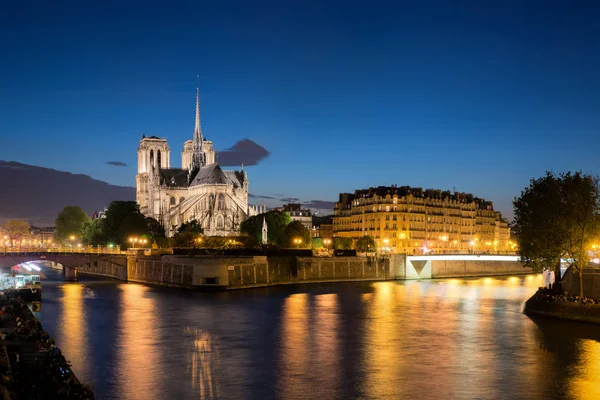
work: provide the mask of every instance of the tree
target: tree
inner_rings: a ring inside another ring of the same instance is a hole
[[[351,238],[347,238],[338,237],[334,238],[334,249],[343,250],[348,250],[352,249],[352,243],[353,243]]]
[[[55,221],[55,240],[58,242],[63,242],[67,240],[73,235],[79,239],[81,237],[84,226],[91,221],[89,216],[78,206],[66,206],[58,215]]]
[[[319,237],[314,237],[316,238],[312,238],[311,248],[314,250],[318,250],[323,248],[323,242],[321,238]]]
[[[145,219],[147,228],[148,235],[153,239],[161,239],[166,237],[165,230],[163,226],[155,219],[150,217],[146,217]]]
[[[99,245],[107,245],[106,235],[104,229],[103,219],[95,219],[85,224],[82,230],[82,241],[87,244],[96,246]]]
[[[138,204],[134,201],[112,201],[108,208],[103,219],[103,223],[105,238],[108,242],[114,243],[122,247],[127,246],[129,237],[139,237],[148,235],[148,228],[145,217],[141,213]]]
[[[200,243],[199,239],[203,232],[203,229],[196,219],[182,224],[178,229],[177,233],[174,235],[173,240],[174,247],[187,248],[200,247]]]
[[[306,248],[311,245],[310,231],[299,221],[293,221],[287,225],[284,230],[282,244],[287,247],[301,247]],[[294,242],[298,239],[302,241],[299,244]]]
[[[572,268],[579,275],[579,295],[583,297],[583,270],[589,263],[589,248],[593,240],[600,230],[600,187],[598,177],[577,172],[556,175],[548,171],[544,177],[531,180],[530,185],[522,191],[521,196],[513,201],[515,223],[518,228],[518,254],[524,263],[535,271],[554,268],[558,288],[560,291],[560,263],[562,258],[568,259]]]
[[[373,237],[369,236],[361,236],[357,241],[355,245],[355,248],[357,251],[362,253],[370,251],[374,251],[375,247],[375,241]]]
[[[262,236],[263,217],[266,220],[268,232],[268,239],[269,243],[273,243],[278,245],[282,245],[283,234],[285,227],[292,221],[288,213],[274,210],[251,217],[241,223],[240,228],[241,233],[255,238],[260,244]]]
[[[10,241],[19,241],[28,236],[29,236],[31,227],[27,221],[21,220],[8,220],[4,226],[4,230],[6,233],[6,235]]]

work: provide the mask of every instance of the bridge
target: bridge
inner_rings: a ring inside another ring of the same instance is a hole
[[[92,275],[94,271],[99,271],[98,275],[105,276],[111,276],[120,279],[127,280],[127,252],[115,251],[80,251],[60,250],[58,251],[12,251],[0,253],[0,267],[11,267],[28,262],[44,261],[48,261],[61,264],[64,271],[65,279],[70,280],[77,280],[79,270],[85,271],[89,270]]]
[[[404,263],[404,279],[426,279],[460,277],[468,277],[502,275],[531,273],[531,269],[523,267],[519,261],[519,257],[515,255],[466,254],[434,254],[430,255],[424,255],[406,256]]]
[[[386,258],[348,257],[241,256],[199,256],[142,254],[141,248],[127,252],[73,251],[12,252],[0,253],[0,266],[9,267],[31,261],[51,261],[63,265],[66,280],[77,280],[78,273],[113,278],[125,281],[162,286],[189,288],[212,288],[229,289],[288,284],[325,282],[391,280],[407,280],[525,274],[533,272],[528,268],[524,268],[515,255],[476,255],[444,254],[408,256],[403,254],[393,254]]]

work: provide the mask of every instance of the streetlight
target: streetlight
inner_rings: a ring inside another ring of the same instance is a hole
[[[331,243],[331,239],[327,239],[329,238],[325,239],[324,238],[323,242],[325,246],[326,250],[328,250],[328,248]]]
[[[293,240],[294,244],[295,242],[297,249],[302,242],[302,239],[298,238],[296,238]]]

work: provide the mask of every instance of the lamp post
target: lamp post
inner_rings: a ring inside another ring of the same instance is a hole
[[[296,238],[292,241],[296,244],[296,248],[299,248],[299,246],[302,242],[302,239],[300,238]]]
[[[323,244],[324,244],[327,251],[329,251],[329,246],[331,243],[331,239],[327,238],[323,240]]]

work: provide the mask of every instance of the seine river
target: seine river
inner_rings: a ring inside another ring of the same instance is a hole
[[[82,279],[80,283],[64,283],[52,277],[43,283],[44,293],[41,312],[37,313],[45,329],[54,337],[80,379],[92,387],[98,399],[421,399],[600,399],[600,326],[537,319],[533,320],[521,313],[522,303],[543,283],[540,275],[486,279],[332,284],[281,287],[218,293],[185,292],[103,280]]]

